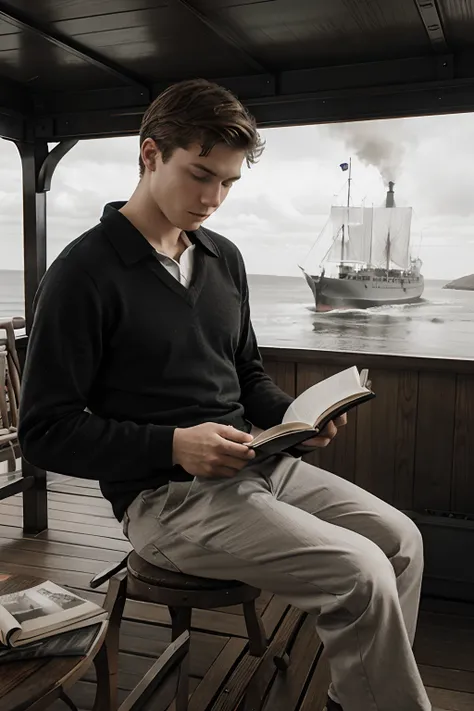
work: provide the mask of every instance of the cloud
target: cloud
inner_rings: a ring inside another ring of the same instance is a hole
[[[331,204],[343,204],[347,198],[347,174],[340,171],[339,164],[352,156],[352,198],[354,203],[383,204],[387,178],[395,179],[396,204],[413,206],[413,231],[415,243],[421,242],[419,249],[426,277],[454,277],[466,272],[466,264],[474,264],[472,185],[474,181],[474,162],[470,159],[474,146],[474,124],[471,113],[458,115],[269,129],[262,132],[268,144],[259,163],[244,171],[242,180],[233,187],[227,200],[208,224],[236,242],[243,254],[249,271],[257,273],[299,274],[297,264],[303,262],[310,251],[309,265],[318,265],[322,249],[314,244],[327,219]],[[105,202],[128,198],[137,183],[138,137],[124,138],[82,141],[61,161],[55,173],[48,199],[48,261],[52,260],[65,245],[99,220]],[[22,234],[21,167],[18,152],[12,143],[0,140],[0,268],[22,268]]]

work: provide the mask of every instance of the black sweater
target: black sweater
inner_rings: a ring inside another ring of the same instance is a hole
[[[187,235],[196,244],[193,277],[187,290],[161,265],[149,243],[118,210],[122,203],[107,204],[99,224],[70,244],[51,265],[38,290],[23,379],[20,409],[19,441],[25,460],[43,469],[99,481],[104,496],[111,502],[116,516],[120,521],[127,506],[143,490],[156,488],[172,480],[187,480],[192,477],[180,467],[171,465],[174,428],[196,425],[208,421],[229,424],[248,432],[250,422],[264,429],[279,423],[291,400],[264,372],[250,318],[247,282],[243,260],[236,246],[222,236],[203,228]]]

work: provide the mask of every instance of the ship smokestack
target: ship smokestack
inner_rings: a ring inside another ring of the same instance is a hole
[[[388,185],[388,189],[386,197],[386,206],[387,208],[391,208],[395,206],[394,197],[394,183],[393,181],[389,181]]]

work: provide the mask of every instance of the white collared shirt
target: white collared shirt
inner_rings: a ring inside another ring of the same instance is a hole
[[[176,278],[179,283],[188,288],[191,281],[194,263],[194,253],[195,245],[191,243],[185,232],[181,232],[181,238],[186,247],[178,261],[159,251],[155,250],[156,255],[161,264],[165,267],[170,274]]]

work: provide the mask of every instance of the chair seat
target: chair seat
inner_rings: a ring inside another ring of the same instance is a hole
[[[139,556],[136,552],[132,552],[129,557],[127,563],[128,573],[138,580],[153,586],[163,587],[176,590],[211,591],[227,590],[231,589],[248,587],[246,584],[238,581],[220,580],[200,577],[174,572],[152,565]]]

